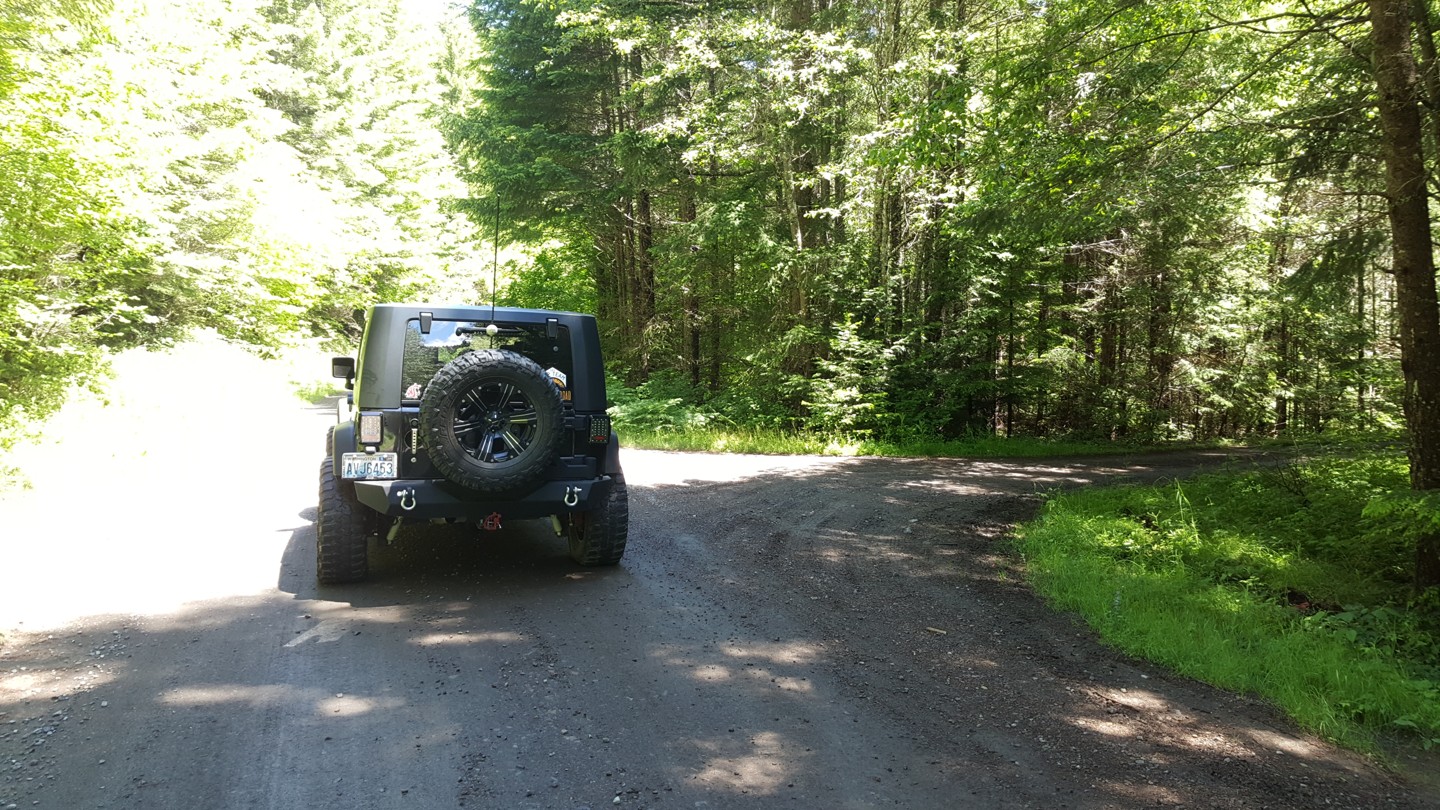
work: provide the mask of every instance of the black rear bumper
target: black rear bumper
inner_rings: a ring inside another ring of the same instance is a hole
[[[356,494],[360,502],[372,510],[390,516],[421,520],[444,519],[483,521],[497,514],[502,518],[522,519],[546,517],[591,509],[608,497],[614,479],[609,475],[591,479],[548,481],[524,496],[511,498],[479,495],[462,490],[446,481],[425,479],[415,480],[354,481]]]

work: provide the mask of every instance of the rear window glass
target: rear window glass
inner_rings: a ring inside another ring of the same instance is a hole
[[[402,391],[404,400],[418,400],[431,379],[438,370],[462,354],[479,349],[506,349],[530,358],[561,383],[563,400],[568,403],[571,399],[570,385],[573,380],[573,363],[568,329],[561,325],[555,338],[547,338],[545,325],[501,325],[501,332],[492,336],[484,333],[485,324],[476,322],[433,320],[428,334],[421,334],[418,318],[408,321],[402,363]]]

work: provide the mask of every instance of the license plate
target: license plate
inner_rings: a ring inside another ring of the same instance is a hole
[[[341,477],[345,479],[392,479],[398,477],[398,453],[343,453],[342,458]]]

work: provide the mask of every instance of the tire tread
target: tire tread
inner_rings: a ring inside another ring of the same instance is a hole
[[[628,540],[628,493],[623,477],[616,476],[609,493],[599,505],[585,513],[583,533],[578,530],[572,518],[569,533],[569,554],[575,562],[587,567],[612,566],[618,564],[623,557]]]
[[[353,484],[336,478],[334,472],[333,427],[327,442],[328,453],[320,468],[318,513],[316,524],[316,564],[317,580],[322,584],[336,584],[360,581],[368,575],[368,546],[370,521],[365,513],[366,508],[355,497]]]

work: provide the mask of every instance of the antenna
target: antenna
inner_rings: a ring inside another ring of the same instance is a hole
[[[491,321],[493,327],[496,311],[496,299],[498,295],[498,243],[500,236],[500,195],[497,187],[494,192],[495,198],[494,203],[495,215],[494,232],[492,246],[492,277],[491,294],[492,306]]]

